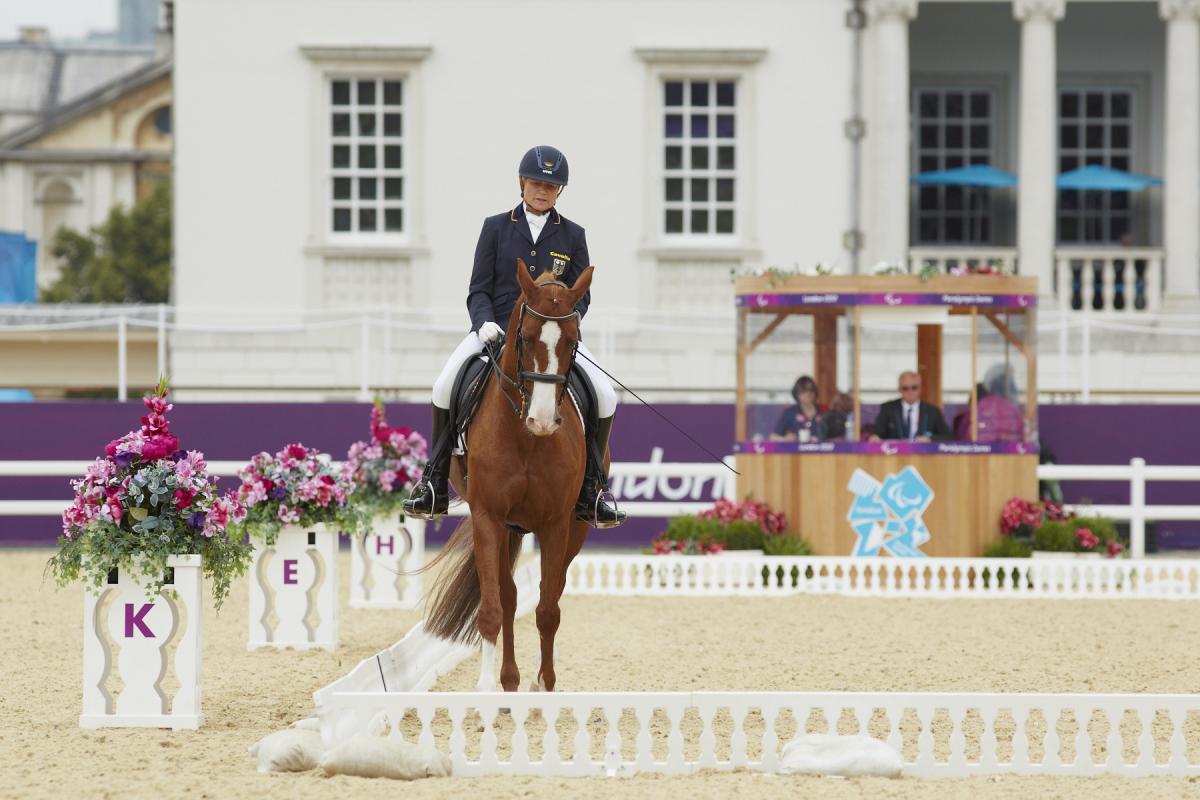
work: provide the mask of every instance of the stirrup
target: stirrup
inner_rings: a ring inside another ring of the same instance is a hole
[[[627,518],[626,512],[620,510],[614,498],[609,491],[605,489],[596,493],[595,499],[589,514],[583,513],[578,513],[576,518],[586,522],[599,529],[609,529],[621,525]],[[600,515],[600,509],[606,501],[606,497],[612,507],[613,518],[601,520]]]
[[[439,497],[432,480],[425,480],[418,484],[418,487],[423,486],[431,499],[428,508],[418,508],[417,504],[418,498],[411,497],[403,502],[402,509],[405,515],[420,519],[434,520],[448,513],[448,495],[445,500],[446,507],[439,511]]]

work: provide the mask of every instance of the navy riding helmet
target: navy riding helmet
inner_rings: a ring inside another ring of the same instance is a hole
[[[526,152],[520,163],[519,175],[526,178],[533,179],[560,186],[566,186],[568,182],[568,165],[564,155],[558,149],[551,146],[544,145],[532,148]]]

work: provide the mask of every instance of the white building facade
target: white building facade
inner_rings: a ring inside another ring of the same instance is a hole
[[[334,387],[397,388],[418,397],[469,324],[464,299],[481,221],[518,203],[516,164],[528,146],[553,143],[570,159],[571,181],[557,208],[585,227],[597,273],[584,336],[631,385],[689,389],[694,399],[722,396],[733,385],[732,271],[829,265],[839,272],[870,271],[878,261],[952,264],[968,259],[996,259],[1040,279],[1047,311],[1125,316],[1200,307],[1200,1],[1139,2],[834,0],[484,2],[480,0],[290,0],[177,0],[175,14],[176,331],[170,365],[179,385],[219,395],[224,387],[257,386],[321,397]],[[1056,192],[1055,175],[1088,163],[1165,177],[1165,187],[1138,192]],[[913,187],[913,174],[986,163],[1017,175],[1017,188]],[[1179,381],[1176,351],[1145,359],[1143,368]],[[247,344],[234,327],[295,325]],[[328,321],[365,308],[374,315],[356,327]],[[1067,367],[1043,357],[1049,383]]]

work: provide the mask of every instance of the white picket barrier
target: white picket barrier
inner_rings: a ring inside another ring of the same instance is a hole
[[[356,534],[351,537],[351,580],[349,605],[353,608],[403,609],[413,608],[420,604],[423,590],[423,574],[408,574],[423,566],[425,520],[393,514],[379,514],[372,520],[372,532],[363,534]]]
[[[79,724],[85,728],[112,727],[155,727],[197,729],[202,724],[201,699],[202,593],[201,557],[197,555],[170,556],[167,565],[174,575],[159,595],[148,597],[144,586],[124,569],[117,569],[117,582],[104,585],[98,592],[85,590],[83,626],[83,708]],[[170,698],[165,687],[170,685],[169,676],[178,687]]]
[[[268,647],[336,650],[338,642],[338,533],[322,524],[308,526],[286,525],[279,533],[276,543],[270,547],[256,539],[250,573],[248,650]]]
[[[314,692],[315,713],[322,721],[322,733],[327,746],[348,737],[355,718],[330,704],[332,698],[343,693],[374,692],[422,692],[431,688],[439,676],[448,672],[477,651],[478,647],[448,641],[425,633],[423,621],[418,623],[398,642],[355,666],[347,675]],[[533,610],[538,603],[541,577],[540,560],[530,559],[515,570],[514,579],[517,589],[517,604],[515,616],[519,618]]]
[[[724,554],[720,556],[579,554],[568,569],[565,593],[579,595],[671,596],[781,596],[805,593],[884,597],[1071,598],[1123,599],[1140,598],[1200,600],[1200,561],[1184,559],[1098,559],[940,558],[905,559],[878,557],[775,556]]]
[[[1200,775],[1200,764],[1190,759],[1200,748],[1200,697],[1192,695],[1112,694],[845,693],[788,692],[512,693],[333,692],[326,701],[331,717],[342,721],[341,737],[362,734],[384,721],[390,736],[449,752],[454,776],[533,774],[541,776],[621,776],[644,772],[684,774],[703,769],[777,771],[781,744],[802,733],[870,733],[901,754],[904,775],[927,777],[960,777],[983,774],[1181,776]]]

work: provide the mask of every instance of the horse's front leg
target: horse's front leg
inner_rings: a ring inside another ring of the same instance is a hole
[[[519,690],[520,676],[515,657],[514,620],[517,602],[517,590],[512,571],[508,570],[509,560],[510,535],[506,531],[500,538],[501,545],[499,579],[500,598],[503,612],[502,628],[504,641],[500,681],[504,691],[513,692]]]
[[[482,640],[481,669],[476,688],[480,691],[496,691],[495,658],[496,641],[501,629],[504,616],[500,592],[501,571],[507,568],[507,562],[501,563],[501,538],[507,535],[504,526],[486,512],[472,511],[474,529],[473,546],[480,590],[480,601],[477,619],[477,627]]]
[[[554,691],[556,683],[554,656],[555,639],[560,620],[559,602],[564,588],[567,567],[578,552],[587,534],[588,528],[586,523],[570,518],[562,523],[549,528],[554,532],[540,538],[542,573],[541,588],[536,617],[540,638],[540,662],[535,678],[530,687],[531,691]]]

